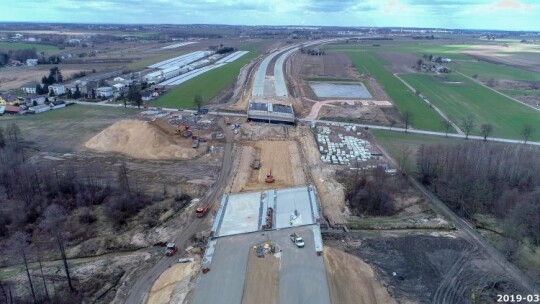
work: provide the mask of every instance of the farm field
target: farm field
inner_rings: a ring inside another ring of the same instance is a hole
[[[490,90],[461,75],[451,74],[447,78],[424,74],[402,74],[401,77],[426,97],[459,125],[468,114],[473,115],[476,125],[471,134],[480,134],[480,124],[493,124],[493,132],[490,136],[508,138],[521,139],[521,131],[524,124],[531,124],[536,130],[540,130],[540,113]],[[530,140],[540,140],[540,133],[535,132]]]
[[[455,145],[466,142],[463,139],[451,138],[418,134],[406,133],[384,130],[374,130],[370,131],[377,141],[390,155],[393,159],[397,160],[401,158],[403,153],[404,149],[408,149],[410,153],[406,166],[414,169],[416,166],[416,151],[423,145]]]
[[[370,44],[340,44],[330,45],[325,49],[339,51],[356,51],[360,50],[382,52],[403,52],[412,53],[421,56],[424,54],[432,54],[435,56],[442,56],[457,60],[470,60],[473,58],[468,55],[459,52],[470,49],[474,47],[472,44],[444,45],[432,43],[420,42],[386,41],[380,41],[381,46],[373,46],[372,43],[378,43],[376,42],[370,42]]]
[[[359,73],[366,72],[373,76],[379,83],[392,100],[398,109],[402,114],[408,111],[413,114],[412,122],[412,126],[417,129],[437,131],[442,131],[442,119],[437,112],[432,109],[422,100],[406,87],[404,84],[385,68],[386,62],[380,57],[372,52],[350,51],[344,52],[349,56]]]
[[[13,50],[24,49],[28,49],[35,48],[36,52],[47,51],[51,51],[58,50],[58,47],[49,45],[38,44],[24,43],[23,43],[22,43],[0,42],[0,50],[2,49]]]
[[[465,62],[457,62],[450,65],[451,69],[461,72],[469,76],[478,75],[479,78],[509,79],[514,80],[536,81],[540,81],[540,73],[533,72],[505,65],[479,61],[469,61]]]
[[[229,63],[219,68],[211,70],[176,87],[153,103],[155,106],[173,107],[188,108],[195,108],[193,101],[194,97],[199,94],[204,98],[204,102],[207,102],[216,96],[221,91],[227,87],[238,75],[241,68],[259,55],[259,52],[250,52],[239,59],[231,63]]]

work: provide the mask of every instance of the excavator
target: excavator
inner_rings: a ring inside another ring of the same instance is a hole
[[[275,181],[275,180],[272,174],[272,170],[270,168],[270,171],[268,175],[266,177],[265,182],[268,183],[274,183]]]
[[[188,126],[184,124],[180,124],[175,131],[175,133],[183,136],[184,137],[191,137],[193,133],[189,126]]]

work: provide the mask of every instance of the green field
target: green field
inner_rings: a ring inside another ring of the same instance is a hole
[[[412,126],[417,129],[438,131],[442,131],[442,119],[437,112],[430,108],[426,103],[407,88],[404,84],[385,68],[386,63],[382,58],[371,52],[351,51],[346,51],[346,53],[360,73],[367,72],[375,78],[395,104],[397,108],[402,114],[408,111],[413,114],[412,122]]]
[[[22,43],[0,42],[0,50],[4,49],[5,50],[13,50],[26,49],[30,49],[35,48],[38,53],[42,51],[51,51],[58,50],[59,48],[55,46],[39,44],[23,43]]]
[[[216,69],[211,70],[188,81],[176,87],[155,101],[153,105],[166,107],[185,108],[195,108],[193,101],[194,97],[198,94],[202,95],[206,103],[213,98],[230,84],[239,74],[241,68],[261,53],[252,51],[233,62]]]
[[[453,74],[445,77],[428,74],[402,74],[401,77],[416,89],[420,90],[429,100],[460,125],[463,118],[469,115],[473,116],[476,122],[476,127],[472,133],[480,135],[480,125],[488,123],[493,125],[493,132],[490,136],[508,138],[521,139],[521,131],[524,124],[532,124],[537,131],[530,140],[540,140],[540,113],[492,91],[461,75]]]
[[[434,56],[442,56],[457,60],[472,60],[472,57],[465,54],[461,54],[460,51],[466,50],[471,48],[475,45],[466,44],[452,45],[441,45],[430,43],[420,43],[396,41],[370,41],[363,44],[341,44],[329,45],[324,49],[339,51],[356,51],[360,50],[378,52],[405,52],[415,54],[420,57],[425,54],[431,54]],[[372,46],[372,44],[381,44],[381,46]]]
[[[537,73],[516,68],[504,65],[485,62],[470,61],[466,62],[461,62],[453,63],[449,65],[451,69],[461,72],[469,76],[478,75],[479,78],[509,79],[514,80],[536,81],[540,81],[540,73]]]
[[[444,137],[409,133],[381,130],[371,130],[371,132],[377,141],[390,155],[394,160],[398,161],[405,150],[406,149],[411,152],[405,164],[407,171],[412,172],[416,169],[416,153],[421,145],[456,145],[465,142],[465,140],[457,138],[448,138]]]

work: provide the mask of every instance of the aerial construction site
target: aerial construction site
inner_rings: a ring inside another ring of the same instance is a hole
[[[17,149],[27,149],[23,156],[41,169],[19,176],[48,182],[41,187],[54,202],[53,208],[36,205],[34,211],[47,215],[26,230],[49,231],[54,244],[61,244],[61,256],[49,259],[36,255],[24,269],[2,257],[0,283],[9,285],[15,298],[29,299],[28,290],[20,285],[34,275],[44,279],[37,292],[60,297],[72,288],[73,301],[100,303],[164,304],[169,303],[334,303],[491,303],[498,293],[535,293],[539,276],[533,239],[508,247],[508,231],[496,225],[497,215],[481,212],[480,206],[457,205],[469,196],[453,197],[445,187],[465,187],[473,181],[456,181],[436,171],[448,162],[435,158],[454,148],[458,159],[478,155],[457,141],[514,146],[536,146],[534,134],[523,143],[514,138],[498,138],[464,130],[442,112],[453,110],[438,102],[428,87],[415,91],[408,83],[421,84],[410,67],[412,39],[401,36],[388,44],[376,34],[363,38],[335,35],[298,39],[273,40],[236,38],[224,41],[214,38],[163,45],[138,45],[132,51],[149,55],[133,63],[145,67],[139,76],[156,99],[130,105],[119,100],[85,101],[72,99],[66,109],[39,115],[10,117],[4,126]],[[187,100],[191,87],[215,85],[225,73],[235,74],[208,98],[203,90]],[[467,82],[441,76],[436,81],[459,87]],[[514,182],[527,188],[536,181],[532,175]],[[503,197],[507,205],[520,196],[512,192]],[[39,238],[35,238],[22,252],[34,250]],[[495,197],[476,195],[487,205]],[[483,185],[468,190],[488,191]],[[65,225],[65,231],[55,230],[54,225]],[[6,199],[17,194],[5,190]],[[21,208],[13,201],[10,210]],[[537,266],[527,269],[526,260]],[[63,272],[70,274],[68,286]],[[19,131],[10,125],[17,122]]]

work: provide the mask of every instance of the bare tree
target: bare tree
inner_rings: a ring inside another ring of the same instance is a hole
[[[67,216],[66,211],[56,204],[52,204],[45,210],[44,219],[42,223],[42,228],[46,231],[50,232],[55,238],[60,251],[64,266],[65,271],[69,286],[71,291],[75,291],[75,288],[73,286],[69,270],[62,233],[64,224]]]
[[[488,136],[492,133],[493,129],[493,126],[490,124],[482,124],[481,127],[481,132],[484,138],[484,141],[486,141]]]
[[[442,127],[444,128],[445,132],[445,137],[448,137],[449,130],[452,128],[452,125],[450,121],[451,120],[443,119],[441,123],[442,123]]]
[[[42,262],[41,252],[40,248],[37,248],[37,255],[40,271],[42,280],[44,287],[45,292],[48,304],[49,303],[52,302],[51,301],[47,286],[44,275],[43,271]]]
[[[19,231],[14,234],[11,239],[13,246],[12,248],[19,254],[22,256],[30,288],[34,303],[38,303],[35,291],[30,273],[28,266],[27,250],[28,240],[28,234]]]
[[[463,124],[463,129],[466,135],[466,138],[464,139],[468,139],[469,135],[476,125],[476,123],[473,116],[472,115],[468,115],[465,119],[464,117],[462,124]]]
[[[402,173],[406,173],[408,170],[408,164],[412,151],[409,145],[400,145],[399,149],[398,150],[397,161],[399,166]]]
[[[392,128],[396,125],[396,121],[393,119],[389,119],[390,126],[390,130],[392,130]]]
[[[407,133],[409,127],[412,121],[413,116],[411,112],[407,111],[405,111],[403,115],[403,117],[405,124],[405,132]]]
[[[200,110],[203,105],[204,101],[201,95],[200,94],[196,94],[194,97],[193,101],[194,103],[197,107],[198,111],[200,111]]]
[[[524,143],[526,144],[529,139],[535,131],[534,127],[533,126],[529,124],[525,124],[522,129],[521,133],[524,139]]]

